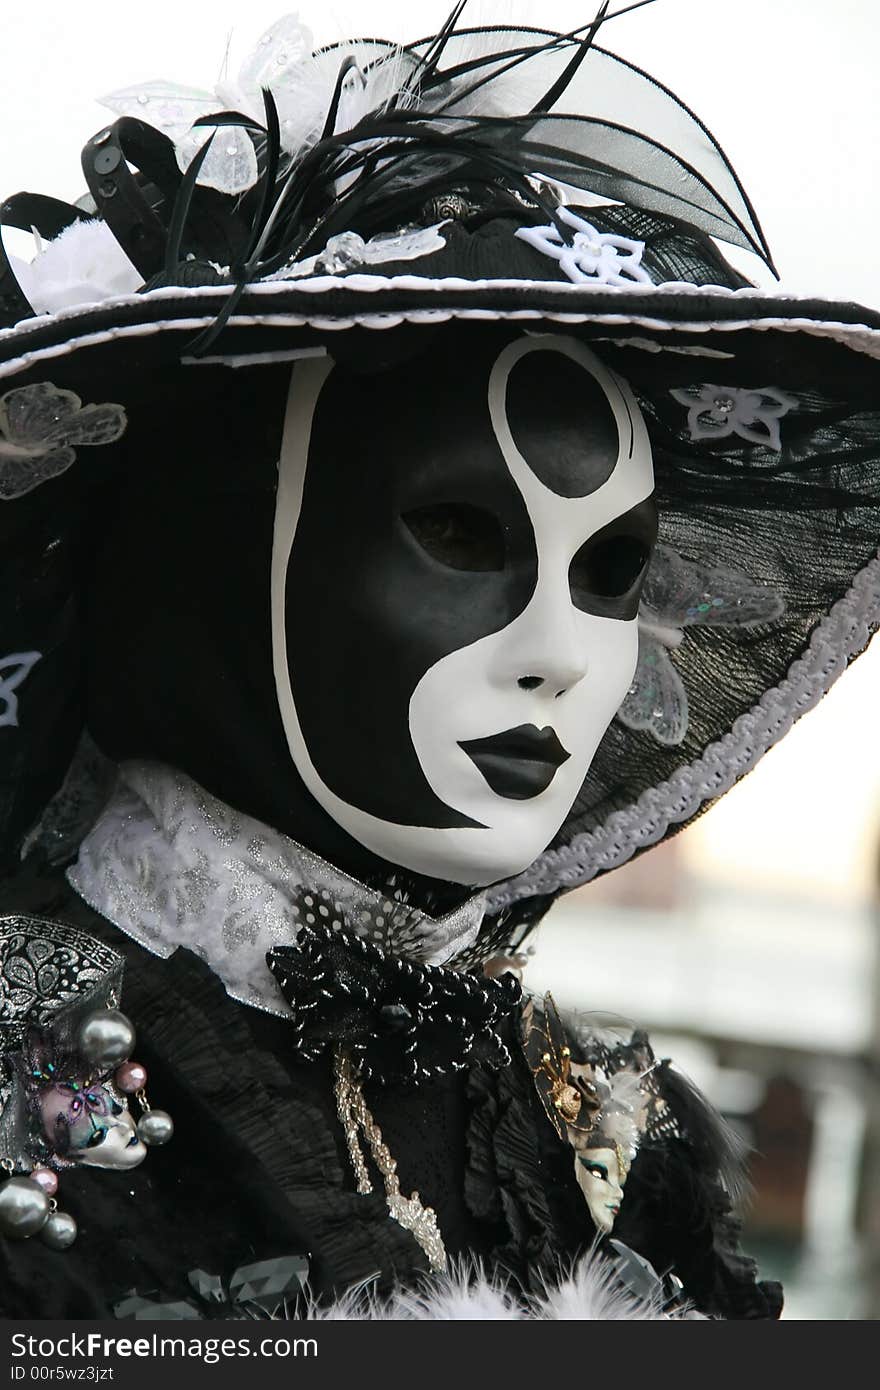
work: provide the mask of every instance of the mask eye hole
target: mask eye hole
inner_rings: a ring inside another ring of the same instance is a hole
[[[644,539],[631,535],[621,534],[588,541],[575,555],[570,565],[569,580],[572,594],[576,601],[579,594],[589,597],[616,598],[626,596],[642,576],[650,555],[650,547]]]
[[[499,571],[504,567],[505,553],[504,535],[498,519],[489,511],[466,504],[448,503],[417,508],[402,515],[402,521],[424,552],[448,568],[473,572]]]

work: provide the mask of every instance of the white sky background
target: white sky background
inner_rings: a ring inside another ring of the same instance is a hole
[[[856,300],[880,309],[880,260],[876,247],[880,216],[878,59],[880,16],[876,0],[660,0],[605,27],[601,43],[649,70],[690,105],[720,141],[753,200],[786,287],[796,291]],[[0,81],[0,196],[26,189],[72,199],[84,190],[79,164],[80,147],[111,117],[95,101],[103,93],[155,77],[212,89],[231,35],[231,75],[264,30],[288,8],[282,0],[150,0],[137,6],[110,0],[45,0],[29,9],[4,5]],[[709,870],[723,875],[784,878],[804,891],[852,895],[865,891],[880,825],[880,738],[877,733],[880,644],[844,678],[820,710],[809,716],[755,772],[690,833],[687,840]],[[407,40],[435,31],[453,0],[372,0],[343,6],[304,3],[299,9],[320,43],[353,32]],[[517,21],[567,30],[590,20],[599,0],[503,0],[493,5],[473,2],[466,15],[475,22]]]

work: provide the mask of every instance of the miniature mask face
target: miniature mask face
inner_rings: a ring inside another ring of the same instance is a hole
[[[618,1157],[615,1147],[593,1149],[577,1152],[575,1156],[575,1175],[586,1200],[593,1221],[600,1234],[609,1234],[619,1213],[626,1176],[620,1169]]]
[[[146,1156],[146,1147],[138,1136],[134,1120],[125,1104],[116,1099],[105,1084],[84,1085],[77,1082],[62,1082],[42,1090],[39,1102],[44,1131],[55,1152],[61,1157],[79,1164],[104,1168],[127,1169],[137,1166]]]
[[[350,835],[380,857],[426,875],[478,886],[522,870],[551,842],[582,786],[595,750],[631,684],[636,662],[638,594],[656,531],[651,453],[644,421],[630,389],[578,341],[564,337],[496,335],[426,354],[392,373],[360,377],[320,358],[294,367],[282,447],[273,554],[273,647],[279,704],[293,762],[315,800]]]

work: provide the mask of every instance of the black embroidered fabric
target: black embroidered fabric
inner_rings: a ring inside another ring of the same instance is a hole
[[[79,1170],[63,1174],[58,1198],[80,1225],[76,1244],[60,1256],[37,1242],[0,1243],[0,1310],[5,1316],[109,1317],[129,1290],[181,1300],[191,1295],[188,1272],[199,1268],[226,1278],[249,1260],[296,1254],[309,1256],[312,1290],[319,1295],[380,1273],[380,1286],[426,1268],[422,1252],[402,1229],[388,1219],[383,1196],[359,1196],[345,1167],[328,1066],[296,1067],[295,1078],[281,1060],[280,1021],[233,1003],[209,968],[185,950],[165,962],[137,948],[78,901],[62,882],[53,889],[25,889],[18,895],[109,941],[127,957],[123,1002],[138,1027],[137,1056],[148,1068],[151,1097],[175,1117],[175,1136],[169,1147],[151,1152],[142,1166],[128,1173]],[[271,1049],[260,1025],[275,1033]]]
[[[12,1317],[107,1317],[135,1290],[141,1299],[193,1301],[193,1269],[227,1282],[241,1265],[283,1256],[307,1258],[312,1294],[325,1298],[375,1274],[379,1290],[416,1280],[426,1270],[426,1257],[410,1235],[389,1218],[378,1173],[370,1196],[356,1193],[335,1108],[328,1059],[303,1064],[294,1057],[287,1021],[237,1004],[207,967],[184,949],[165,961],[149,955],[94,914],[60,880],[21,879],[3,889],[0,910],[53,915],[104,940],[127,959],[122,1003],[138,1027],[137,1057],[148,1067],[150,1097],[175,1117],[175,1139],[130,1173],[78,1169],[63,1173],[59,1201],[79,1221],[80,1237],[66,1253],[49,1251],[37,1241],[0,1242],[0,1314]],[[479,1068],[418,1087],[366,1087],[366,1099],[398,1164],[401,1185],[434,1207],[449,1255],[474,1254],[518,1288],[533,1291],[591,1245],[595,1235],[571,1166],[571,1156],[544,1115],[509,1021],[504,1036],[514,1058],[511,1066],[492,1073]],[[699,1143],[675,1141],[639,1155],[630,1174],[618,1235],[663,1271],[673,1266],[696,1305],[711,1315],[729,1317],[777,1316],[778,1295],[755,1282],[754,1268],[738,1254],[728,1211]]]

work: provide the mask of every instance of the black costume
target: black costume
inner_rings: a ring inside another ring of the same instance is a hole
[[[0,600],[0,1066],[0,1311],[11,1316],[220,1316],[237,1307],[278,1315],[313,1312],[368,1281],[379,1299],[475,1257],[528,1317],[576,1259],[617,1315],[778,1317],[781,1297],[737,1250],[735,1144],[707,1105],[640,1034],[608,1033],[521,992],[519,948],[555,897],[673,834],[745,773],[866,644],[880,613],[876,314],[757,291],[722,259],[713,236],[770,256],[750,204],[718,145],[674,96],[582,35],[456,30],[458,10],[440,36],[402,50],[371,40],[309,53],[288,19],[264,41],[283,69],[253,112],[213,117],[220,139],[195,158],[127,110],[139,97],[117,93],[120,117],[85,147],[86,208],[21,193],[1,216],[107,258],[108,283],[71,308],[53,277],[52,243],[31,267],[0,264],[0,540],[6,577]],[[320,121],[301,97],[326,85]],[[614,202],[579,206],[576,190]]]
[[[151,1020],[137,1043],[155,1092],[176,1116],[174,1141],[132,1172],[113,1176],[82,1170],[63,1176],[64,1203],[79,1223],[78,1242],[62,1255],[49,1252],[35,1240],[3,1243],[4,1314],[13,1317],[87,1317],[144,1315],[152,1304],[180,1304],[179,1316],[219,1316],[230,1311],[229,1285],[239,1268],[270,1262],[247,1284],[257,1306],[274,1309],[284,1296],[291,1312],[303,1309],[302,1282],[307,1273],[312,1296],[327,1298],[374,1276],[381,1294],[428,1271],[424,1252],[388,1215],[383,1196],[355,1194],[333,1101],[329,1059],[304,1064],[290,1057],[287,1022],[231,1002],[214,974],[187,950],[159,962],[93,914],[61,881],[21,883],[14,908],[72,923],[125,955],[125,1004],[134,1017]],[[406,1179],[435,1209],[449,1255],[477,1255],[510,1274],[516,1288],[535,1294],[596,1237],[563,1147],[544,1118],[526,1061],[513,1046],[514,1066],[496,1071],[476,1067],[429,1087],[394,1086],[369,1092],[371,1106]],[[754,1266],[738,1254],[729,1196],[718,1181],[719,1151],[700,1128],[692,1140],[676,1139],[640,1156],[615,1234],[660,1270],[674,1269],[697,1307],[712,1317],[777,1317],[781,1303],[778,1286],[755,1283]],[[217,1278],[227,1297],[217,1301]]]

